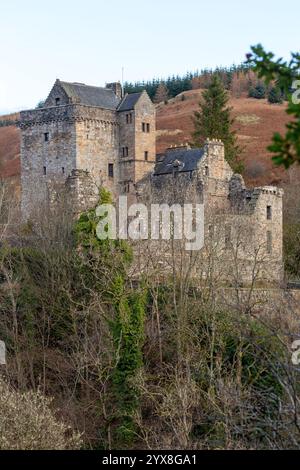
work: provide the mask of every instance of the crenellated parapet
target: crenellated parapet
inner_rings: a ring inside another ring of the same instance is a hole
[[[24,129],[30,127],[39,126],[47,124],[69,122],[67,123],[84,122],[88,122],[97,123],[103,126],[111,125],[112,126],[118,126],[118,122],[116,118],[115,113],[109,110],[104,110],[94,107],[76,104],[69,105],[65,105],[22,111],[20,114],[19,128]]]

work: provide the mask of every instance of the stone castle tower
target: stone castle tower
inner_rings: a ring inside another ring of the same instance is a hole
[[[123,97],[120,83],[107,84],[105,88],[90,86],[79,83],[68,83],[57,80],[42,108],[21,112],[20,125],[22,131],[21,152],[21,173],[22,195],[21,206],[23,219],[28,219],[34,212],[36,207],[49,203],[55,193],[63,187],[69,187],[81,209],[96,201],[99,187],[103,185],[115,195],[125,193],[134,197],[136,183],[154,168],[156,152],[155,133],[155,108],[146,92],[130,94]]]

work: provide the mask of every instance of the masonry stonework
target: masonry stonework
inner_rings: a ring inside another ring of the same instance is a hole
[[[116,197],[121,194],[127,194],[130,203],[143,199],[147,184],[152,196],[158,188],[163,188],[163,202],[175,203],[173,188],[182,186],[187,194],[191,187],[195,188],[194,201],[204,203],[206,250],[213,237],[218,237],[219,259],[224,279],[230,278],[232,267],[230,260],[235,248],[238,261],[237,277],[250,283],[253,273],[253,260],[257,261],[262,279],[280,281],[283,275],[282,262],[282,190],[275,187],[266,187],[247,189],[241,175],[234,174],[226,160],[223,143],[218,140],[207,141],[203,149],[192,149],[187,146],[168,149],[163,155],[156,155],[156,129],[155,108],[146,92],[130,94],[122,97],[122,86],[117,83],[108,84],[106,88],[93,87],[78,83],[69,83],[56,80],[43,108],[21,112],[20,126],[22,131],[21,154],[21,175],[22,191],[21,208],[24,221],[34,217],[36,207],[51,206],[56,194],[66,190],[76,213],[97,203],[100,187],[105,186]]]
[[[50,193],[63,183],[70,189],[82,185],[82,175],[87,174],[91,182],[99,188],[104,185],[115,197],[119,194],[126,193],[134,200],[136,182],[154,168],[156,151],[155,108],[146,92],[123,96],[120,83],[109,83],[106,88],[92,87],[83,84],[62,82],[57,80],[44,104],[43,108],[21,112],[20,126],[22,131],[21,156],[21,173],[22,195],[21,206],[23,218],[28,219],[34,215],[35,207],[44,204],[48,205],[51,200]],[[74,178],[81,178],[79,183],[75,185]],[[86,199],[90,201],[90,194]]]

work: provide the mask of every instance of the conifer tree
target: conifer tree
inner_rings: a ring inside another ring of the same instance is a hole
[[[192,135],[193,140],[191,144],[195,147],[203,146],[204,142],[209,138],[211,139],[215,138],[223,141],[225,148],[225,157],[235,173],[243,171],[243,165],[239,158],[241,150],[237,144],[237,139],[235,133],[232,129],[233,120],[231,117],[231,108],[227,106],[229,98],[227,93],[219,77],[214,75],[208,89],[203,92],[203,99],[199,104],[200,110],[194,113],[194,131]]]
[[[279,87],[274,86],[269,90],[268,97],[268,102],[272,104],[277,103],[282,103],[283,101],[283,96],[282,92]]]
[[[158,87],[155,94],[153,102],[158,104],[158,103],[167,101],[168,99],[168,90],[166,86],[161,82]]]

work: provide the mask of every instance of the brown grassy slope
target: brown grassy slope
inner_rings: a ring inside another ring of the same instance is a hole
[[[272,136],[275,131],[284,132],[289,118],[285,112],[286,105],[269,104],[266,100],[259,100],[243,97],[239,98],[231,98],[229,103],[232,108],[232,114],[236,121],[234,127],[237,133],[240,146],[244,148],[242,157],[245,164],[245,181],[250,185],[281,184],[289,179],[288,173],[283,169],[274,166],[271,160],[272,155],[265,148],[270,144]],[[157,106],[157,151],[161,152],[171,145],[184,143],[190,141],[193,128],[192,116],[194,111],[198,110],[198,106],[201,96],[202,90],[193,90],[182,93],[186,96],[183,102],[181,94],[169,101],[168,105],[161,104]]]
[[[5,178],[20,175],[20,131],[14,126],[8,126],[6,127],[0,127],[0,173],[1,177]]]
[[[14,125],[9,126],[0,127],[0,178],[14,177],[19,176],[20,172],[20,130]],[[15,121],[19,119],[19,113],[15,113],[7,115],[0,115],[0,121]]]

